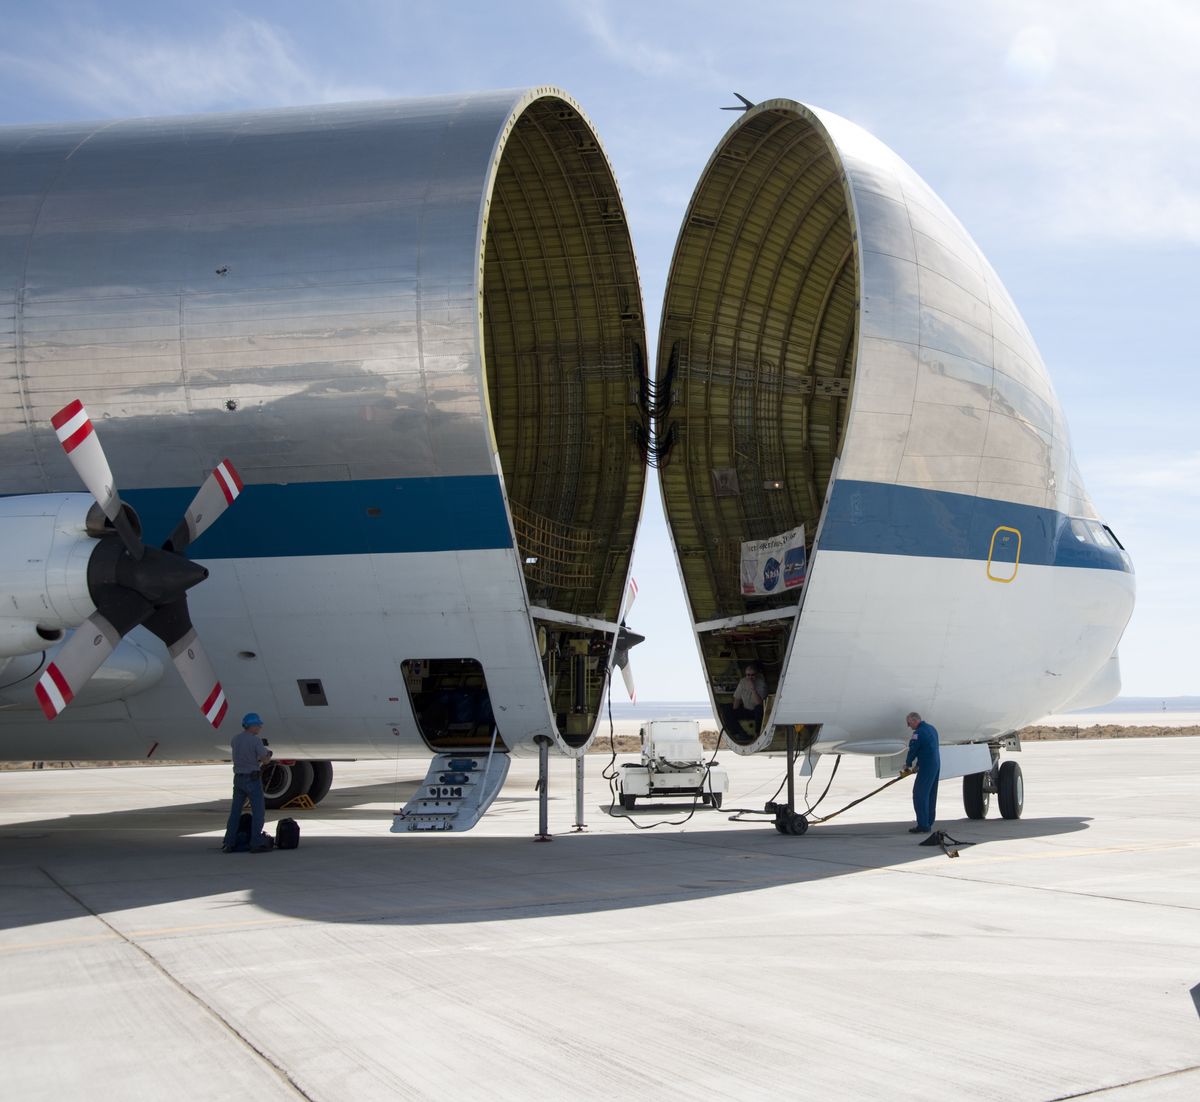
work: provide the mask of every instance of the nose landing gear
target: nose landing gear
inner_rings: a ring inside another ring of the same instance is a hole
[[[1019,819],[1023,811],[1023,775],[1019,764],[1011,760],[999,763],[999,745],[992,746],[993,764],[990,771],[971,774],[963,776],[963,801],[967,818],[976,820],[986,818],[989,809],[992,793],[996,794],[1001,817],[1011,820]]]

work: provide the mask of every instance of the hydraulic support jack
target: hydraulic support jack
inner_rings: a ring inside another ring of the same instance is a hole
[[[787,800],[785,805],[767,804],[767,810],[774,812],[774,827],[780,834],[801,835],[807,832],[809,822],[802,813],[797,813],[795,807],[795,790],[796,732],[794,727],[789,727],[786,738],[787,778]]]

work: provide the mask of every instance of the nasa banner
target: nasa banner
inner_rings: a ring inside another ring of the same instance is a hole
[[[741,591],[744,596],[765,596],[802,586],[805,578],[806,560],[804,525],[765,540],[741,543]]]

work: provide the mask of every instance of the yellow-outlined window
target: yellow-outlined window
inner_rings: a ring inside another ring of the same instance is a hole
[[[1004,583],[1009,583],[1015,579],[1019,565],[1021,546],[1021,534],[1019,530],[1008,526],[1001,525],[994,530],[991,541],[987,566],[987,577],[991,580]],[[996,549],[997,539],[1001,537],[1001,533],[1010,533],[1016,537],[1016,548],[1014,560],[1010,563],[1003,561],[996,563],[997,567],[1011,565],[1011,573],[1007,576],[999,576],[993,572],[993,557]]]

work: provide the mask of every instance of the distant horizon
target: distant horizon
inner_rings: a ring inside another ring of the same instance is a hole
[[[1069,709],[1059,714],[1100,714],[1110,712],[1174,711],[1200,711],[1200,695],[1162,696],[1140,696],[1119,696],[1107,704],[1081,709]],[[711,714],[711,705],[707,700],[683,699],[662,699],[658,700],[643,700],[636,703],[625,701],[612,703],[613,714],[628,717],[651,709],[658,711],[668,707],[692,711],[703,709]]]

